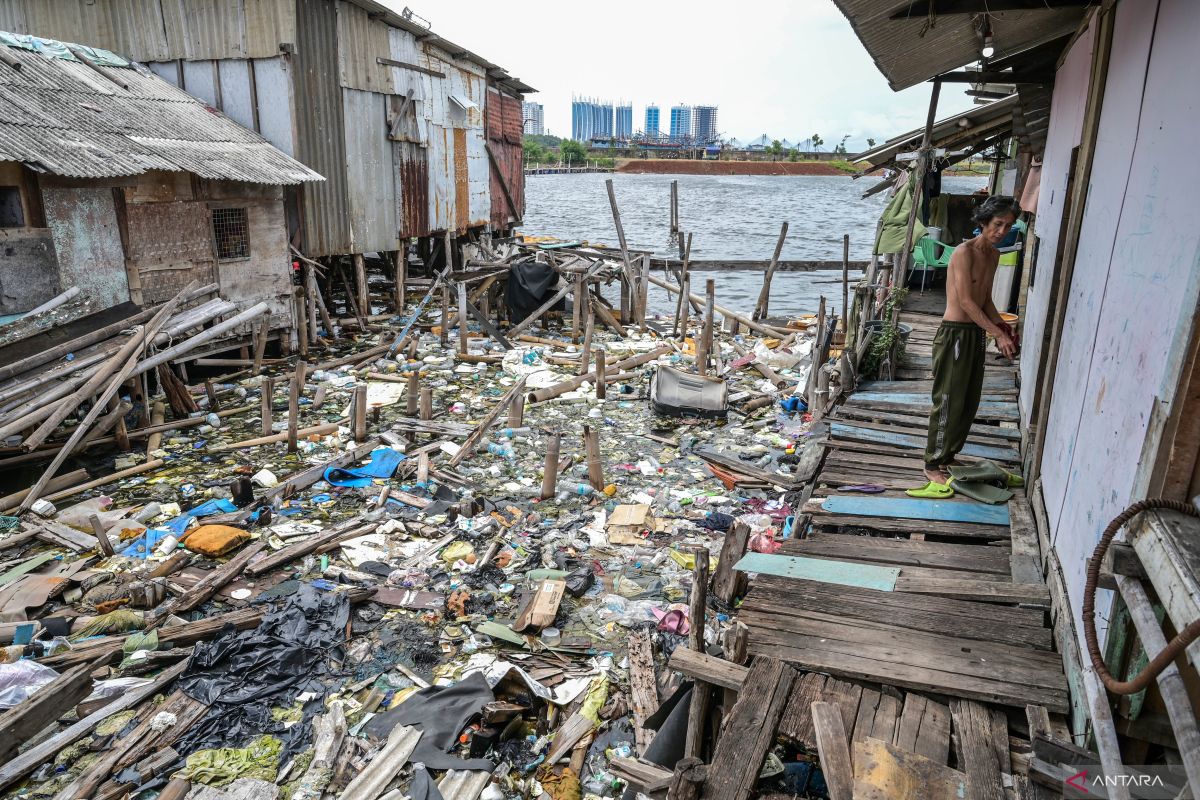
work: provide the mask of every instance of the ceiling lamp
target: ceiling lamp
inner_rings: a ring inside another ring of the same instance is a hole
[[[994,55],[995,49],[989,17],[985,15],[983,23],[983,44],[981,50],[981,54],[984,59],[990,59]]]

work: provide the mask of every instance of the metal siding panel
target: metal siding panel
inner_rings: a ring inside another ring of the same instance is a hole
[[[217,95],[217,69],[214,61],[183,61],[184,84],[182,88],[190,94],[201,99],[214,108],[218,106]]]
[[[246,40],[249,56],[253,58],[275,58],[279,53],[279,45],[283,43],[296,43],[296,5],[294,0],[243,0],[244,6]]]
[[[195,59],[244,58],[249,55],[245,39],[244,16],[241,0],[178,0],[182,6],[185,46],[188,58]]]
[[[430,144],[427,154],[430,211],[429,216],[430,228],[435,231],[455,229],[454,153],[453,130],[433,125],[430,132]]]
[[[181,72],[179,62],[175,61],[167,61],[163,62],[151,62],[145,65],[159,77],[175,86],[179,86],[180,82]]]
[[[273,145],[293,157],[296,151],[296,124],[293,112],[293,82],[291,62],[283,55],[268,59],[257,59],[253,62],[260,131],[261,135]]]
[[[389,27],[384,21],[371,19],[366,10],[343,0],[337,0],[337,21],[339,76],[341,86],[360,90],[387,93],[394,92],[392,68],[378,63],[377,58],[390,55]]]
[[[85,188],[43,187],[42,200],[47,223],[53,234],[59,265],[60,282],[63,287],[78,286],[85,295],[95,299],[103,309],[129,300],[128,281],[125,268],[125,258],[118,228],[112,189],[107,187]]]
[[[347,189],[352,243],[350,252],[359,253],[398,249],[398,232],[400,225],[398,217],[395,187],[392,143],[387,137],[388,129],[385,114],[386,96],[376,93],[343,88],[346,152]]]
[[[485,135],[482,127],[466,129],[468,187],[469,188],[468,227],[484,226],[490,223],[491,209],[491,172],[485,147]]]
[[[347,189],[345,136],[342,118],[343,109],[340,86],[332,78],[337,67],[337,33],[336,4],[327,0],[297,0],[297,52],[294,63],[297,133],[297,154],[300,160],[326,177],[325,182],[305,187],[303,203],[306,254],[312,257],[352,253]]]
[[[521,219],[524,212],[524,173],[523,169],[521,101],[491,88],[487,94],[485,113],[488,142],[497,159],[499,172],[503,175],[512,194],[515,210],[510,208],[497,176],[489,174],[491,197],[491,224],[497,231],[508,227],[511,219]]]
[[[221,111],[240,124],[252,130],[257,130],[255,123],[253,88],[250,77],[251,62],[247,60],[224,60],[217,62],[220,85]]]
[[[400,234],[402,238],[426,236],[431,232],[429,221],[429,184],[430,180],[427,163],[427,148],[412,142],[394,142],[394,163],[396,171],[396,194],[400,199]]]

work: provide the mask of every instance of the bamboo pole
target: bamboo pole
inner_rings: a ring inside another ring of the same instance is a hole
[[[251,447],[288,441],[290,432],[285,431],[265,436],[258,437],[229,444],[210,447],[209,452],[226,452]],[[323,435],[336,433],[341,425],[349,420],[344,418],[339,421],[297,429],[295,433],[297,439],[317,435]]]
[[[692,235],[689,231],[686,238],[686,243],[683,247],[681,258],[681,267],[679,275],[680,289],[677,300],[676,323],[677,335],[682,342],[686,337],[689,314],[691,306],[690,299],[690,286],[689,265],[692,240]]]
[[[364,256],[360,253],[355,253],[352,257],[355,273],[356,286],[358,298],[358,306],[360,315],[365,318],[371,314],[370,303],[369,288]]]
[[[748,328],[771,338],[784,338],[792,332],[768,326],[752,320],[744,315],[718,304],[714,304],[714,310],[724,317],[734,319]],[[679,287],[674,286],[661,279],[649,275],[650,282],[675,294],[681,293]],[[688,298],[698,304],[704,303],[705,299],[695,294],[689,293]]]
[[[260,320],[256,329],[253,359],[254,357],[253,370],[254,374],[261,374],[265,351],[269,334],[269,318]]]
[[[844,233],[843,242],[842,275],[843,297],[843,303],[841,311],[842,327],[844,335],[843,343],[848,342],[849,332],[849,314],[850,310],[849,303],[849,235]]]
[[[555,497],[561,441],[560,433],[554,433],[548,438],[544,466],[544,472],[540,498],[546,500]]]
[[[466,354],[469,350],[469,336],[467,306],[467,288],[465,282],[459,281],[457,285],[458,315],[459,353]]]
[[[405,306],[406,285],[407,271],[407,251],[401,250],[393,252],[395,260],[394,308],[397,315],[402,314]]]
[[[768,311],[771,282],[778,266],[788,229],[788,222],[782,222],[781,228],[772,257],[764,274],[763,284],[753,315],[754,320],[765,319],[768,315]]]
[[[578,342],[582,333],[582,325],[583,305],[589,302],[587,286],[584,274],[576,275],[572,307],[572,342]]]
[[[259,316],[269,313],[269,308],[266,302],[260,302],[229,319],[218,323],[198,334],[137,364],[130,376],[135,376],[154,369],[161,364],[176,360],[181,356]]]
[[[355,385],[352,395],[352,434],[355,442],[360,443],[366,441],[367,427],[367,386],[364,382]]]
[[[423,388],[420,390],[419,403],[419,418],[423,420],[429,420],[432,418],[433,392],[431,388]]]
[[[932,133],[941,86],[941,81],[936,79],[932,83],[931,94],[926,123],[912,179],[912,187],[913,197],[906,228],[904,248],[900,255],[899,262],[896,266],[895,281],[894,285],[902,287],[906,285],[909,265],[914,244],[915,224],[921,199],[922,184],[929,165]]]
[[[292,296],[295,311],[297,338],[299,351],[301,358],[308,358],[309,354],[310,331],[309,316],[309,301],[307,290],[302,287],[297,287]]]
[[[552,386],[539,389],[529,394],[527,400],[532,403],[542,402],[559,396],[580,386],[585,382],[597,380],[595,370],[584,374],[570,378]],[[674,348],[669,345],[663,345],[652,351],[627,358],[610,365],[606,365],[606,372],[618,372],[631,369],[657,359],[661,356],[674,352]],[[607,374],[605,382],[610,383],[619,376]]]
[[[150,419],[151,426],[162,425],[165,421],[165,403],[161,400],[155,400],[153,404]],[[146,450],[148,455],[161,447],[162,437],[162,432],[157,432],[148,435]]]
[[[589,372],[590,358],[590,354],[593,338],[595,320],[595,316],[589,300],[584,335],[580,353],[580,361],[579,374],[584,375]]]
[[[447,346],[449,342],[449,335],[448,331],[449,321],[449,310],[450,302],[448,286],[444,285],[441,288],[441,314],[440,337],[440,344],[443,348]]]
[[[417,415],[422,390],[420,386],[420,375],[418,370],[413,370],[407,378],[406,395],[406,416],[413,417]]]

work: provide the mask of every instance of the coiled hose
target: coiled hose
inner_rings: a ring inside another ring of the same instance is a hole
[[[1108,690],[1119,695],[1132,695],[1144,689],[1194,641],[1200,637],[1200,619],[1195,620],[1180,632],[1132,680],[1118,681],[1108,670],[1100,650],[1095,621],[1095,596],[1102,560],[1116,533],[1131,520],[1144,511],[1157,509],[1170,510],[1198,518],[1200,514],[1195,507],[1188,503],[1158,498],[1137,501],[1111,521],[1105,529],[1088,564],[1082,610],[1086,646],[1093,666]]]

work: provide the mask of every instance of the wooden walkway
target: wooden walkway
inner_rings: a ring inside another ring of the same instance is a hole
[[[815,746],[811,702],[824,699],[839,708],[851,744],[870,737],[965,773],[968,798],[1054,797],[1025,781],[1030,716],[1058,715],[1068,711],[1067,684],[1049,625],[1049,594],[1043,579],[1032,516],[1023,489],[1005,506],[990,506],[960,497],[942,501],[908,499],[903,490],[921,485],[930,389],[931,345],[941,316],[936,301],[924,296],[900,317],[914,328],[896,381],[865,383],[829,417],[823,464],[797,523],[812,522],[809,536],[788,540],[766,570],[755,573],[738,618],[749,627],[748,650],[753,655],[781,660],[798,670],[777,730],[803,747]],[[987,367],[983,403],[962,458],[985,457],[1015,472],[1020,470],[1016,369],[992,353]],[[871,484],[884,491],[869,494],[842,488]]]

